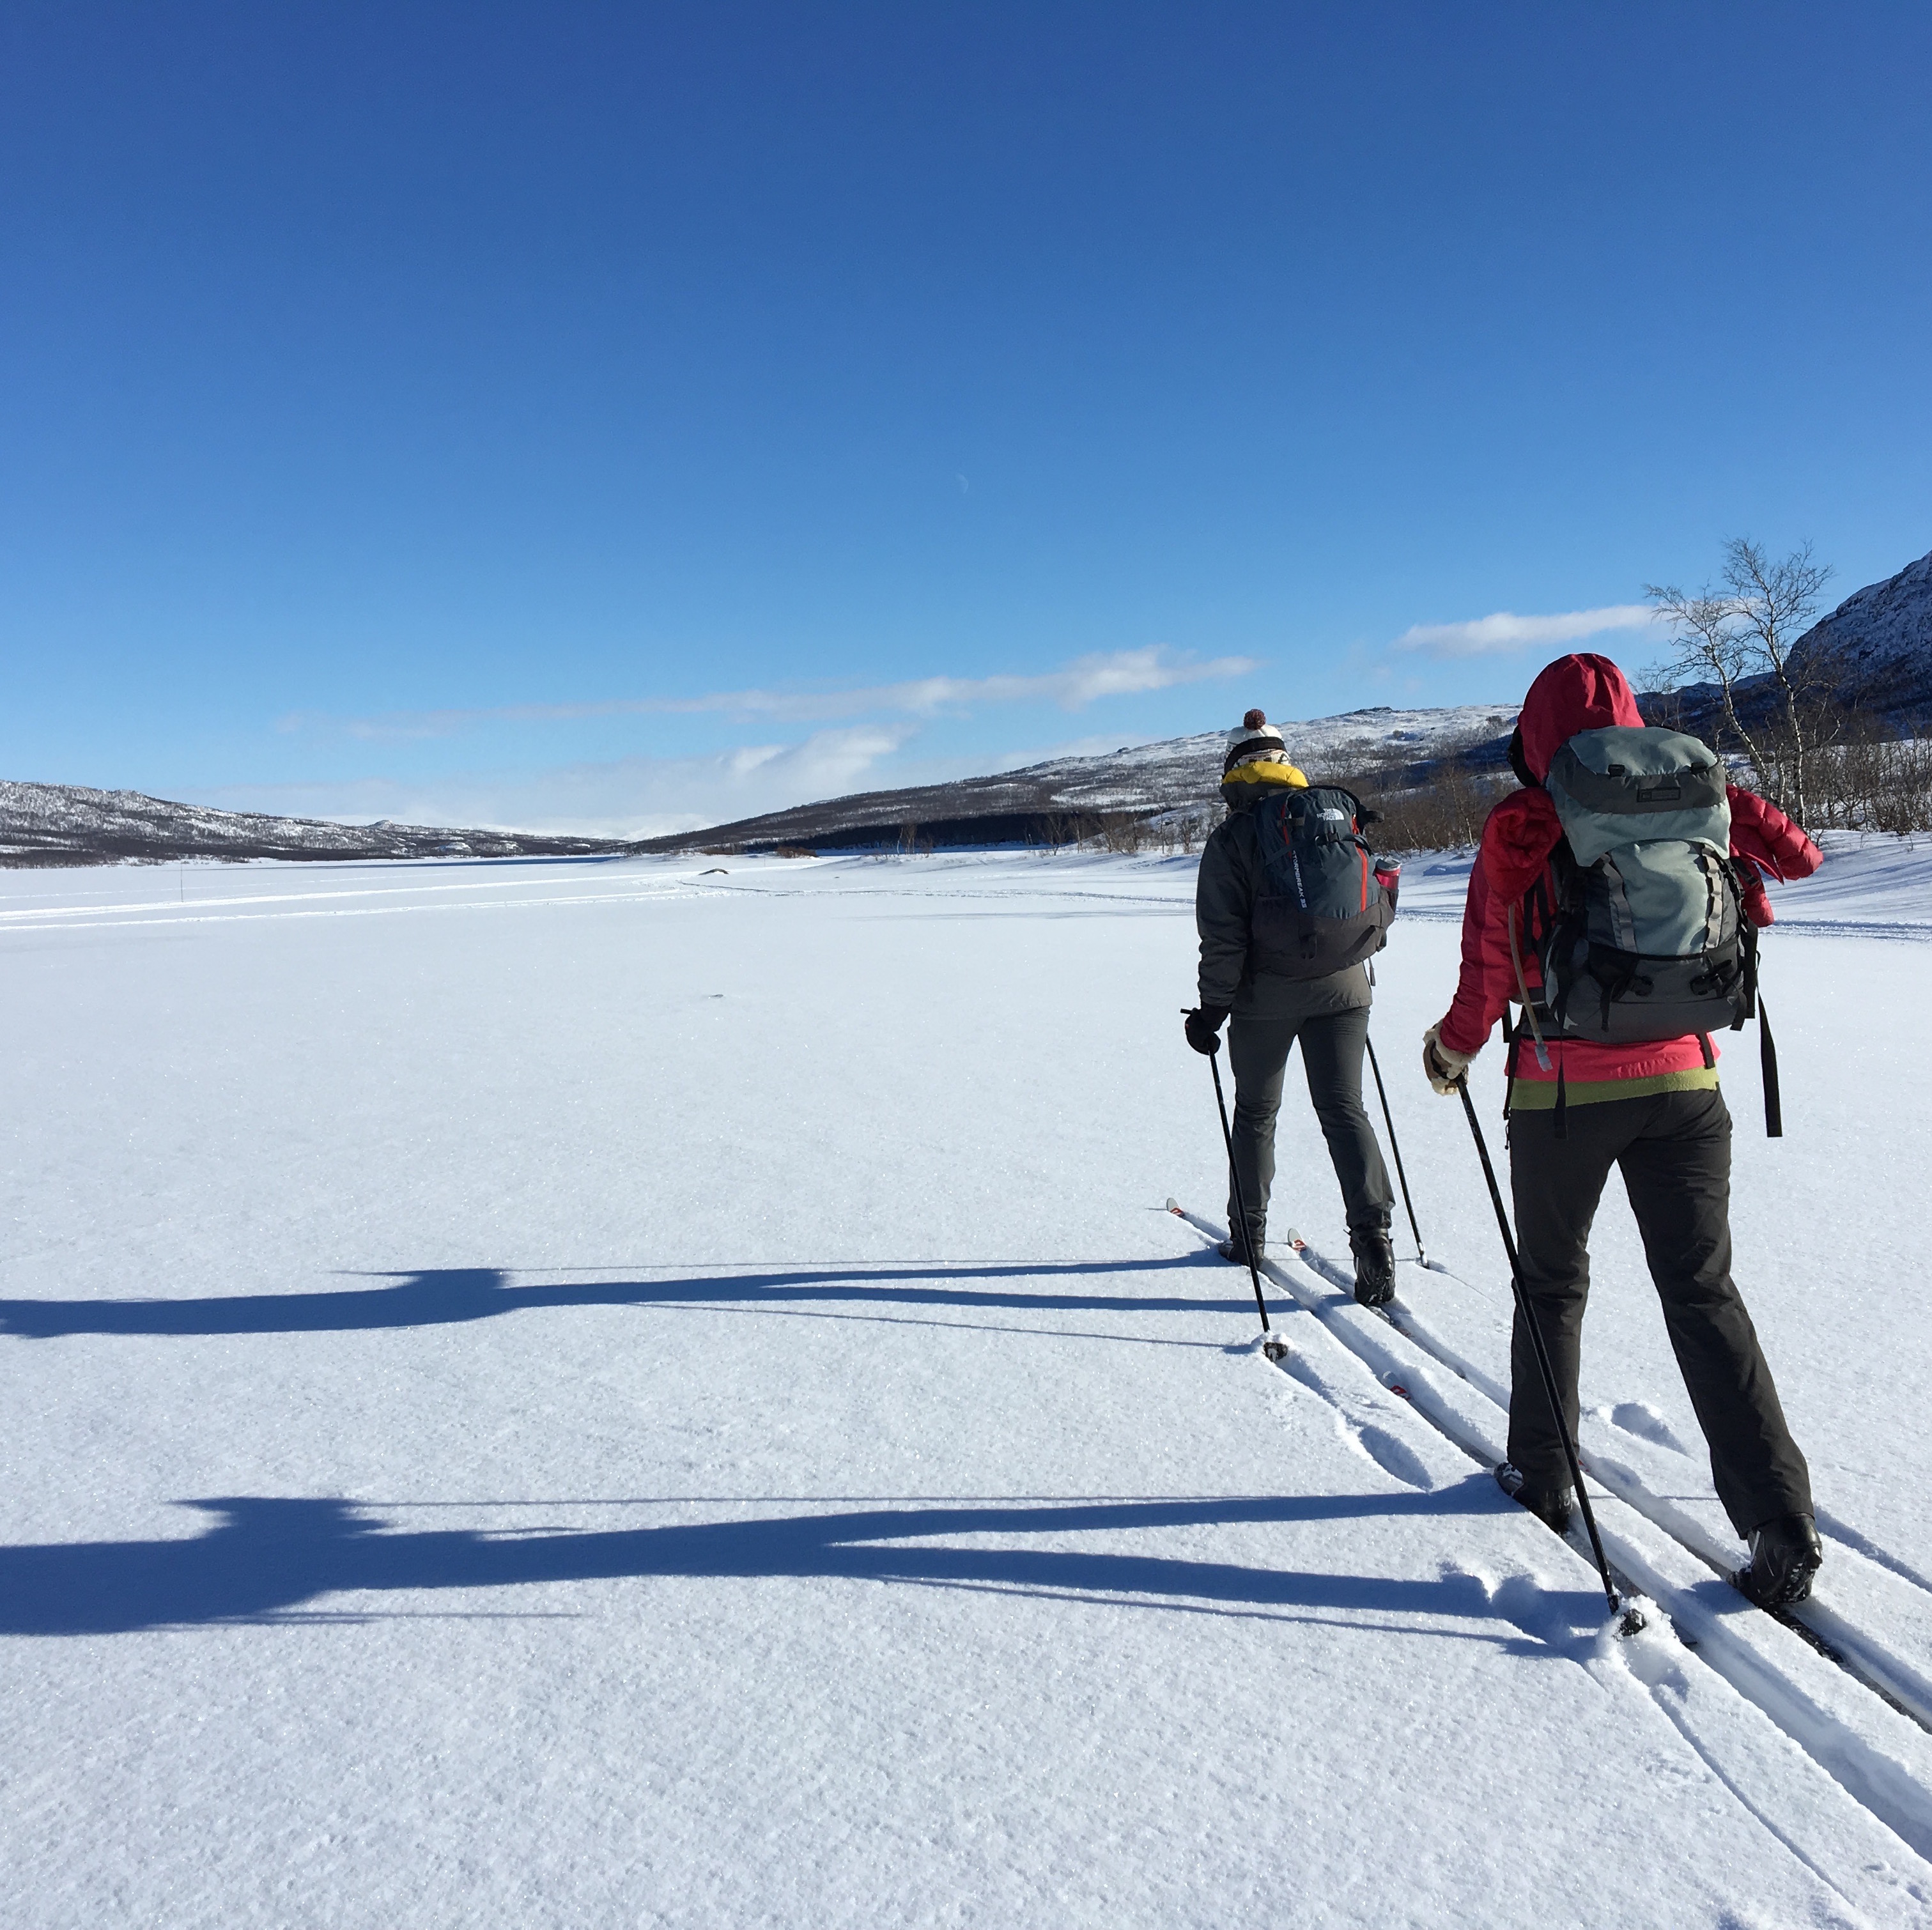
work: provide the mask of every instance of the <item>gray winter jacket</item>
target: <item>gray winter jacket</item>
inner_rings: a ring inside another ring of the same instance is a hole
[[[1230,816],[1211,834],[1203,851],[1197,880],[1196,917],[1200,947],[1198,1000],[1202,1007],[1229,1010],[1237,1016],[1299,1020],[1368,1006],[1372,997],[1366,969],[1360,964],[1317,980],[1293,980],[1250,968],[1251,912],[1262,878],[1262,860],[1251,803],[1230,806]]]

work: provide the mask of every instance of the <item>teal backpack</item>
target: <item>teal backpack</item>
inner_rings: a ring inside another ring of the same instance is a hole
[[[1541,951],[1544,996],[1554,1035],[1619,1043],[1665,1040],[1740,1027],[1756,1008],[1756,935],[1742,910],[1739,880],[1730,857],[1730,818],[1724,767],[1700,740],[1661,728],[1617,726],[1579,732],[1558,749],[1544,780],[1565,834],[1555,858],[1558,902]]]
[[[1352,793],[1338,786],[1274,791],[1254,805],[1252,814],[1262,860],[1262,885],[1251,913],[1251,933],[1257,967],[1276,976],[1303,980],[1326,977],[1364,962],[1384,946],[1394,912],[1394,898],[1375,875],[1370,847],[1362,831],[1363,807]]]

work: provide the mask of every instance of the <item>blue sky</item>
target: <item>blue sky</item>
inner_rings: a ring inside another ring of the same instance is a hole
[[[1372,704],[1510,700],[1565,638],[1562,624],[1496,639],[1456,628],[1487,617],[1628,611],[1647,581],[1700,579],[1730,534],[1817,545],[1842,596],[1932,548],[1932,10],[1922,7],[882,5],[13,4],[0,32],[0,773],[326,815],[650,830],[1046,755],[1222,726],[1252,701],[1288,718]],[[1656,647],[1628,629],[1597,639],[1635,664]]]

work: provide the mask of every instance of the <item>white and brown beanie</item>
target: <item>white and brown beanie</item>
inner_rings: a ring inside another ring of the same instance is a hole
[[[1228,732],[1223,776],[1238,766],[1262,760],[1286,761],[1285,741],[1280,730],[1268,722],[1264,710],[1258,708],[1248,710],[1240,726]]]
[[[1237,794],[1258,795],[1262,788],[1278,785],[1300,788],[1306,785],[1305,776],[1289,761],[1280,730],[1269,724],[1262,709],[1247,710],[1240,725],[1227,733],[1222,785],[1223,794],[1232,804]]]

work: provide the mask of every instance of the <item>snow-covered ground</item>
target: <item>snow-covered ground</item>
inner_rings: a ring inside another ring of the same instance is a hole
[[[1586,1560],[1500,1498],[1477,1458],[1500,1433],[1508,1281],[1460,1108],[1428,1091],[1414,1060],[1452,984],[1463,863],[1414,861],[1380,980],[1376,1034],[1430,1260],[1402,1267],[1397,1327],[1358,1310],[1321,1271],[1345,1246],[1334,1184],[1306,1109],[1286,1107],[1275,1224],[1308,1235],[1268,1283],[1286,1361],[1262,1359],[1248,1286],[1164,1201],[1217,1222],[1226,1181],[1208,1070],[1179,1035],[1192,991],[1191,860],[1018,856],[0,873],[0,969],[8,993],[0,1513],[0,1917],[24,1925],[1775,1925],[1932,1920],[1932,1735],[1868,1683],[1932,1715],[1932,1317],[1923,1304],[1931,1133],[1918,1034],[1932,931],[1932,851],[1868,841],[1776,898],[1765,982],[1781,1053],[1786,1137],[1762,1136],[1754,1034],[1724,1042],[1737,1140],[1737,1264],[1833,1536],[1813,1622],[1856,1674],[1748,1607],[1706,1561],[1733,1558],[1626,1210],[1606,1202],[1586,1346],[1586,1436],[1613,1556],[1661,1605],[1643,1637],[1615,1642]],[[1475,1080],[1498,1156],[1499,1052]]]

